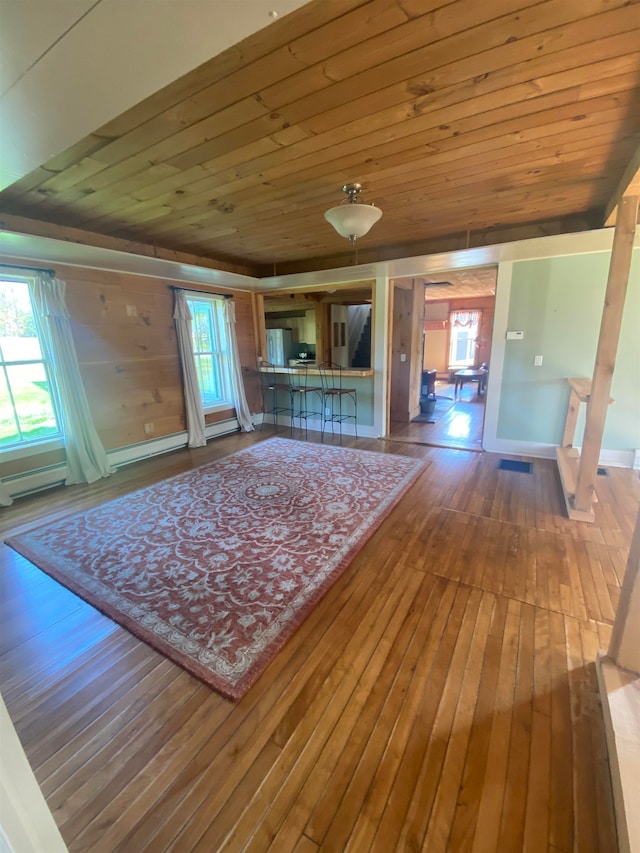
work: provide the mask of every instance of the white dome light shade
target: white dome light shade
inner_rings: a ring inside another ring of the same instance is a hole
[[[333,207],[324,213],[326,219],[340,235],[348,239],[353,244],[357,238],[364,236],[379,219],[382,215],[382,211],[373,205],[368,205],[357,202],[362,189],[361,183],[350,183],[343,186],[342,191],[348,196],[348,203]]]
[[[371,228],[382,216],[382,211],[373,205],[354,203],[347,203],[332,208],[326,211],[324,215],[326,220],[332,225],[339,234],[352,242],[368,233]]]

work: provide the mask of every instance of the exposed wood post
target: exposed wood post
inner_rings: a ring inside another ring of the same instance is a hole
[[[330,304],[321,302],[316,305],[315,317],[316,315],[316,359],[318,364],[332,360],[331,355],[331,335]]]
[[[411,329],[410,350],[409,354],[410,364],[409,411],[409,421],[420,413],[420,401],[423,365],[423,336],[425,305],[425,288],[422,279],[413,279],[413,300],[411,322]],[[415,321],[420,317],[420,325]]]
[[[252,301],[255,342],[257,351],[257,355],[266,360],[267,356],[266,345],[266,323],[264,303],[264,298],[262,294],[252,294]]]
[[[635,672],[640,673],[640,511],[639,511],[631,544],[619,602],[616,613],[608,654],[618,666]]]
[[[619,339],[620,330],[631,262],[638,211],[638,196],[624,197],[619,206],[611,257],[604,305],[590,397],[587,407],[585,430],[579,464],[574,502],[575,509],[579,511],[590,511],[595,487],[595,481]]]
[[[562,447],[573,447],[573,445],[580,405],[580,399],[575,389],[571,386],[568,408],[562,442]]]

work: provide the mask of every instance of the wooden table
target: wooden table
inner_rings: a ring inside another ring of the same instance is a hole
[[[484,369],[463,369],[458,371],[454,375],[454,396],[457,396],[458,388],[462,388],[465,381],[478,381],[478,394],[483,393],[485,384],[487,371]]]

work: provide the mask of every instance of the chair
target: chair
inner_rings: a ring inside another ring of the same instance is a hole
[[[278,414],[287,414],[291,420],[292,413],[292,403],[289,384],[278,379],[279,370],[277,366],[265,361],[258,361],[258,372],[261,382],[263,405],[263,416],[261,430],[263,429],[266,415],[273,415],[276,431],[278,427]],[[283,405],[281,397],[286,393],[289,401],[289,405]]]
[[[349,420],[354,420],[355,435],[357,439],[357,389],[344,387],[343,382],[342,367],[338,364],[331,362],[325,362],[320,365],[320,372],[323,391],[322,438],[324,438],[325,424],[332,423],[332,436],[334,432],[334,424],[339,424],[340,434],[340,442],[342,443],[342,423]],[[348,406],[352,409],[352,413],[344,410],[343,401],[349,400]]]
[[[289,392],[291,401],[291,426],[292,432],[297,418],[301,427],[304,419],[305,438],[308,434],[308,418],[318,418],[322,425],[323,410],[323,387],[309,385],[308,364],[303,361],[299,361],[289,365],[296,369],[290,376]],[[317,396],[317,409],[310,408],[309,397]]]
[[[489,364],[485,362],[481,364],[479,369],[484,372],[478,381],[478,394],[485,393],[488,379]]]

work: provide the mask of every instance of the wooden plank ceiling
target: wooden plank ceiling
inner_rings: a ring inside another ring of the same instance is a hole
[[[367,0],[315,0],[150,97],[0,193],[3,227],[10,227],[12,217],[23,217],[208,258],[241,262],[263,275],[354,263],[354,251],[323,219],[324,210],[342,200],[341,184],[359,180],[364,186],[363,201],[377,203],[384,216],[358,244],[360,262],[602,226],[606,207],[636,151],[640,137],[640,7],[637,0]]]

